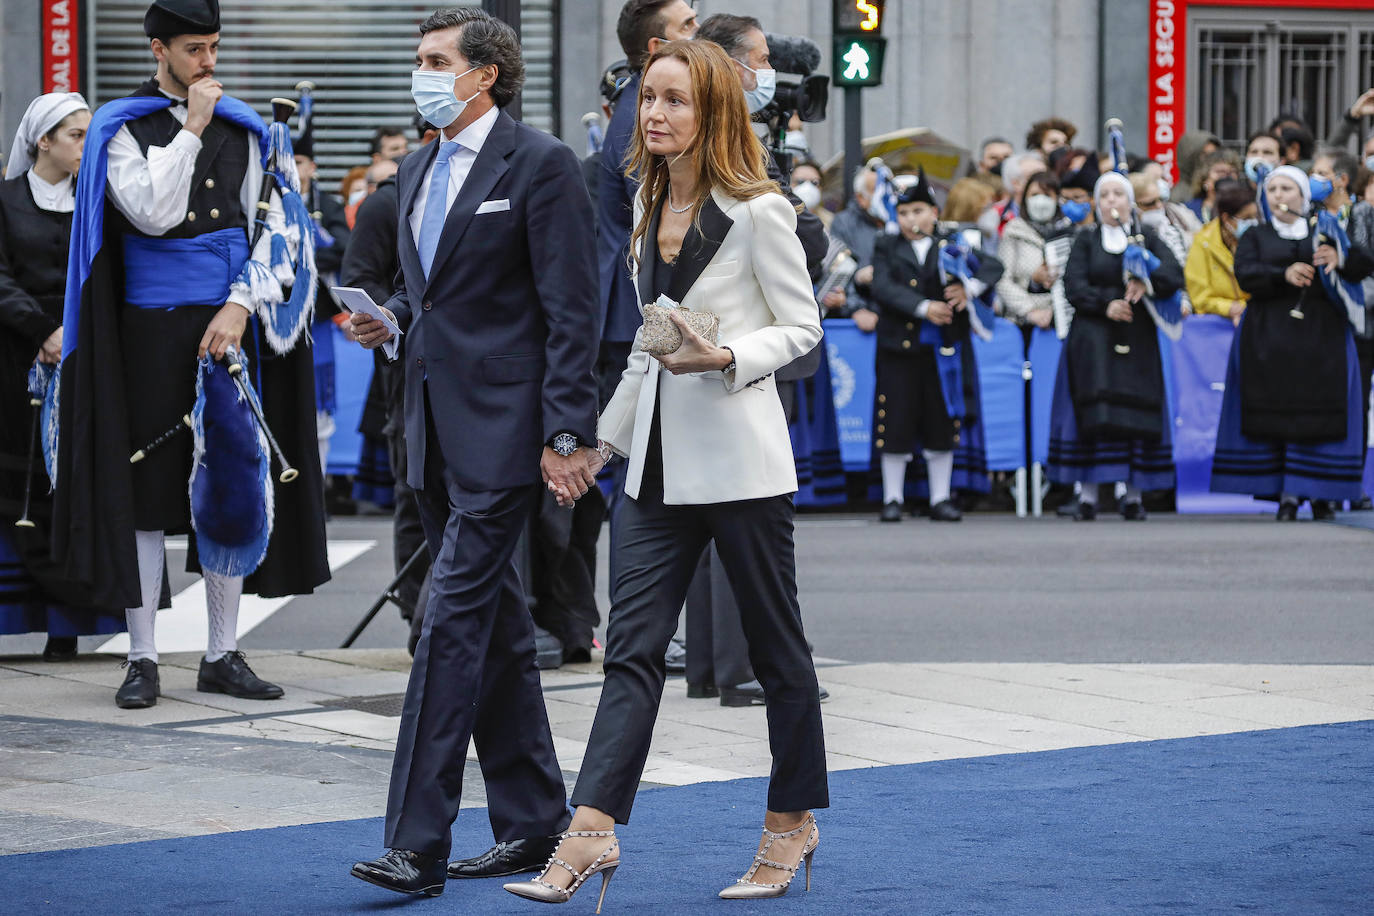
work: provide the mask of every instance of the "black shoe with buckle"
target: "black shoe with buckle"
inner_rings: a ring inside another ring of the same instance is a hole
[[[481,855],[471,858],[453,861],[447,867],[447,876],[454,879],[485,878],[508,876],[542,869],[557,847],[560,837],[556,835],[549,837],[536,837],[500,842]]]
[[[1132,521],[1143,521],[1147,519],[1147,513],[1142,503],[1139,501],[1123,501],[1120,507],[1120,513],[1125,520]]]
[[[49,636],[42,653],[43,661],[54,662],[71,661],[77,657],[77,636]]]
[[[929,510],[929,518],[933,521],[956,522],[962,520],[962,513],[952,500],[947,499],[933,505]]]
[[[900,501],[893,500],[885,504],[882,509],[880,515],[880,521],[885,522],[898,522],[902,521],[902,505]]]
[[[120,666],[129,668],[124,681],[116,695],[116,705],[120,708],[130,709],[145,708],[156,705],[157,699],[160,695],[160,682],[157,663],[150,659],[126,659]]]
[[[1276,520],[1281,521],[1296,521],[1299,506],[1298,503],[1290,500],[1285,500],[1281,502],[1276,514]]]
[[[388,890],[403,894],[435,897],[443,894],[446,878],[446,860],[403,849],[389,849],[385,854],[376,860],[355,863],[350,872],[353,876]]]
[[[266,700],[281,698],[284,692],[282,688],[259,678],[247,664],[242,652],[233,650],[214,662],[201,658],[196,688],[200,692],[221,693],[240,698]]]
[[[1073,515],[1074,521],[1093,521],[1096,517],[1096,504],[1087,502],[1080,500]]]
[[[1318,499],[1311,501],[1313,516],[1314,520],[1329,520],[1336,518],[1337,507],[1341,504],[1333,500]]]

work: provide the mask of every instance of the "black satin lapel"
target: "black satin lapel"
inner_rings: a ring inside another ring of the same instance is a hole
[[[652,209],[645,235],[641,241],[637,281],[639,300],[641,304],[648,304],[654,299],[652,292],[656,285],[654,275],[657,268],[657,234],[662,210],[661,205]]]
[[[670,297],[676,302],[681,303],[696,281],[718,251],[727,233],[733,225],[733,221],[721,211],[712,197],[708,197],[699,214],[700,233],[695,232],[695,227],[689,229],[676,265],[669,290]]]

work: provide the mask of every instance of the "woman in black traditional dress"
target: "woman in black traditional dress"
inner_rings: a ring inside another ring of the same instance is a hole
[[[1166,393],[1156,324],[1146,306],[1147,287],[1138,279],[1125,280],[1122,258],[1131,239],[1128,232],[1135,200],[1129,180],[1115,171],[1100,176],[1094,190],[1097,224],[1078,232],[1065,269],[1064,290],[1075,312],[1059,366],[1052,407],[1048,475],[1053,482],[1082,484],[1081,500],[1073,518],[1091,521],[1095,516],[1098,483],[1125,483],[1120,511],[1127,520],[1145,520],[1141,491],[1172,488],[1175,477]],[[1144,246],[1160,260],[1150,275],[1151,294],[1157,301],[1169,298],[1183,286],[1183,272],[1167,245],[1146,226],[1140,230]]]
[[[30,463],[33,417],[26,380],[34,361],[56,365],[61,355],[63,309],[74,196],[74,181],[92,112],[78,93],[52,93],[35,98],[22,119],[8,163],[9,179],[0,183],[0,634],[48,632],[44,658],[60,661],[75,656],[77,635],[121,632],[124,628],[123,611],[84,608],[81,596],[71,592],[51,564],[47,547],[51,504],[50,484],[40,456]],[[15,527],[24,511],[26,493],[31,527]]]
[[[1295,520],[1302,499],[1312,499],[1314,517],[1334,515],[1332,501],[1360,499],[1364,460],[1363,403],[1352,324],[1365,318],[1362,307],[1340,295],[1341,280],[1357,287],[1374,267],[1374,255],[1361,245],[1324,234],[1344,235],[1343,229],[1325,230],[1307,219],[1312,197],[1308,176],[1293,166],[1279,166],[1264,180],[1272,218],[1242,235],[1235,253],[1235,274],[1240,287],[1251,296],[1232,346],[1211,481],[1213,491],[1246,493],[1279,501],[1277,520]]]

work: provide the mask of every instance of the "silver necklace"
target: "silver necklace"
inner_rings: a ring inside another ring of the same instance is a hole
[[[678,214],[684,213],[691,209],[694,202],[690,201],[688,204],[681,208],[677,208],[672,204],[671,195],[669,195],[666,201],[668,207],[673,213]]]

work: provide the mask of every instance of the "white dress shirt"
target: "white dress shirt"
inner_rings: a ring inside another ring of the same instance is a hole
[[[499,115],[499,110],[495,106],[461,131],[452,140],[444,139],[443,144],[456,143],[462,147],[448,160],[449,178],[445,206],[445,215],[452,206],[473,166],[478,155]],[[417,245],[429,193],[434,166],[432,161],[420,185],[409,219],[409,224],[413,238]]]
[[[26,173],[35,204],[42,210],[61,213],[74,212],[74,178],[69,175],[56,184],[51,184],[36,174],[33,169],[29,169]]]

